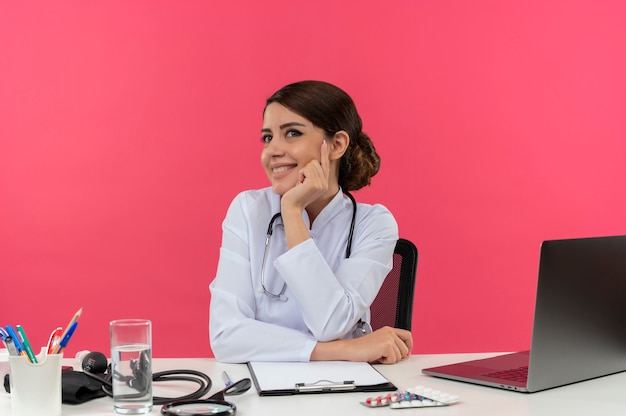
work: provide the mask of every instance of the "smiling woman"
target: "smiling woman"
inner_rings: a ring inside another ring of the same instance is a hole
[[[362,123],[352,99],[339,87],[320,81],[305,81],[284,86],[267,100],[263,115],[261,161],[272,187],[242,192],[233,201],[224,220],[222,244],[216,277],[211,284],[210,335],[212,350],[218,360],[228,362],[271,361],[347,360],[392,363],[407,357],[412,349],[411,332],[388,327],[372,332],[367,330],[370,313],[369,308],[392,265],[393,250],[398,237],[397,223],[391,213],[382,205],[357,204],[348,192],[367,186],[380,167],[380,159],[370,139],[362,130]]]

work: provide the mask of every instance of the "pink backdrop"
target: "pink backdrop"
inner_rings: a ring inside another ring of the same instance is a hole
[[[211,356],[207,335],[209,291],[218,258],[222,220],[229,202],[240,190],[268,185],[259,164],[261,113],[265,98],[284,84],[301,79],[323,79],[339,85],[352,95],[384,162],[371,187],[355,194],[360,201],[384,203],[396,214],[402,236],[413,240],[420,250],[414,320],[415,352],[510,351],[529,346],[540,241],[545,239],[626,233],[626,116],[626,4],[622,1],[534,1],[466,0],[328,1],[60,1],[0,2],[0,324],[22,324],[37,347],[55,326],[64,325],[81,305],[85,309],[68,354],[84,349],[108,351],[108,321],[117,317],[146,317],[154,321],[154,356]]]

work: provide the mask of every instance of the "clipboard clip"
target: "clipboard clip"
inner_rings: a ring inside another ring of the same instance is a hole
[[[298,392],[321,392],[344,391],[355,390],[356,388],[354,381],[350,381],[336,382],[329,380],[319,380],[312,383],[295,383],[295,390]]]

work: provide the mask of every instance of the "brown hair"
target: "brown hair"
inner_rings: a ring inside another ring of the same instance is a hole
[[[287,85],[276,92],[266,101],[266,106],[272,103],[278,103],[307,119],[315,125],[325,131],[328,138],[332,138],[336,132],[343,130],[347,132],[350,138],[349,146],[340,161],[338,178],[339,184],[344,191],[354,191],[370,184],[372,178],[378,171],[380,167],[380,159],[370,138],[362,130],[362,121],[350,96],[338,87],[322,81],[303,81]]]

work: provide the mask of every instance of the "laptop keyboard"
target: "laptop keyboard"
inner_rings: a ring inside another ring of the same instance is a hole
[[[528,374],[528,366],[522,366],[522,367],[506,370],[488,373],[484,376],[495,378],[508,380],[522,382],[526,382]]]

